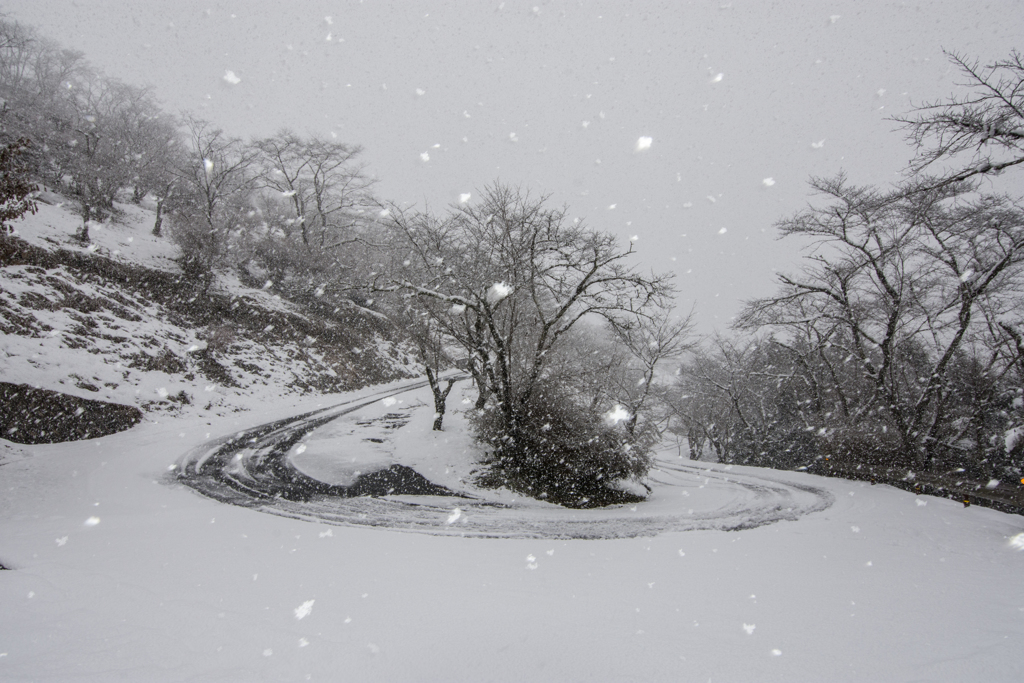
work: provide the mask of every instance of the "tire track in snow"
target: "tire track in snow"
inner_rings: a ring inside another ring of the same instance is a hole
[[[321,524],[373,527],[438,535],[500,538],[591,539],[626,538],[692,530],[743,530],[797,518],[828,508],[835,499],[825,488],[777,480],[767,476],[713,468],[706,465],[659,460],[649,476],[653,492],[646,503],[577,511],[529,499],[508,503],[486,500],[486,492],[449,496],[420,496],[346,497],[338,494],[337,488],[308,477],[293,466],[286,455],[305,435],[331,421],[371,405],[384,398],[426,385],[418,382],[342,404],[251,428],[206,444],[184,455],[175,466],[172,479],[218,501],[272,514]]]

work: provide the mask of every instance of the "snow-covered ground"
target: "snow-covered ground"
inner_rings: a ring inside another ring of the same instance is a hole
[[[217,502],[169,481],[169,468],[205,443],[263,423],[381,392],[380,387],[350,395],[282,400],[253,394],[250,411],[218,418],[199,414],[161,415],[113,437],[58,445],[26,446],[0,442],[0,562],[13,570],[0,572],[0,680],[191,681],[317,680],[458,681],[907,681],[1024,681],[1024,518],[878,486],[776,471],[690,463],[666,452],[666,468],[694,464],[710,472],[673,473],[638,510],[730,511],[749,504],[749,489],[724,479],[802,486],[826,491],[832,503],[823,510],[741,531],[691,530],[613,539],[489,538],[304,521]],[[366,469],[419,456],[421,468],[451,485],[467,475],[472,460],[460,412],[448,416],[444,434],[430,434],[430,392],[420,388],[373,404],[377,412],[412,406],[410,422],[380,442],[372,420],[361,433],[354,419],[332,422],[306,440],[308,457],[295,461],[312,473],[345,481],[353,464]],[[527,522],[536,506],[504,509],[508,523]],[[463,407],[454,392],[449,405]]]
[[[407,353],[373,332],[372,326],[321,320],[309,322],[308,311],[267,290],[244,287],[233,273],[219,272],[211,292],[240,311],[227,320],[224,311],[170,302],[175,296],[188,299],[188,287],[174,282],[183,276],[177,263],[178,249],[169,238],[152,236],[153,212],[144,206],[118,202],[116,219],[90,223],[89,245],[73,237],[82,224],[71,202],[46,192],[47,203],[39,202],[38,211],[11,223],[18,238],[49,255],[44,268],[38,263],[5,264],[0,270],[0,381],[39,387],[86,398],[137,406],[148,413],[218,416],[245,409],[255,394],[293,399],[306,393],[310,385],[343,389],[367,383],[366,376],[399,377],[412,375],[416,367]],[[111,272],[130,274],[128,280],[110,276]],[[112,267],[103,272],[103,258]]]

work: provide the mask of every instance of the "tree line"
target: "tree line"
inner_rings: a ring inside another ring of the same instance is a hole
[[[947,55],[960,74],[963,94],[920,106],[897,119],[915,153],[905,180],[890,186],[854,185],[844,174],[811,180],[812,204],[775,224],[782,238],[798,238],[805,246],[801,271],[780,274],[776,294],[746,302],[731,337],[714,336],[683,364],[669,397],[676,430],[695,453],[713,453],[720,461],[789,468],[889,481],[927,473],[947,479],[1024,481],[1024,214],[1015,167],[1024,162],[1024,62],[1017,52],[986,67],[957,54]]]

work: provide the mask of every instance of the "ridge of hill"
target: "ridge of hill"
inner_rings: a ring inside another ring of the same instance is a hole
[[[71,202],[46,192],[35,213],[12,223],[13,234],[0,238],[0,380],[77,397],[133,406],[146,413],[224,414],[249,408],[262,397],[334,393],[415,376],[421,369],[379,315],[354,305],[328,312],[282,298],[269,290],[247,287],[229,273],[221,273],[207,292],[189,282],[177,264],[178,249],[169,239],[152,236],[153,212],[143,206],[117,203],[112,220],[90,224],[91,243],[84,245],[74,236],[81,222]]]

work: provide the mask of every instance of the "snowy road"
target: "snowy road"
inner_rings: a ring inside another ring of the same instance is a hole
[[[660,459],[651,475],[652,494],[646,503],[592,510],[571,510],[530,500],[515,502],[495,500],[479,489],[458,496],[412,495],[399,489],[394,495],[349,497],[344,489],[308,476],[291,461],[297,445],[311,433],[340,418],[368,413],[364,424],[371,423],[378,403],[424,386],[418,381],[400,389],[262,425],[210,442],[180,458],[174,479],[215,500],[264,512],[318,523],[379,527],[433,534],[487,537],[576,539],[626,538],[678,531],[749,529],[823,510],[834,501],[832,494],[820,487],[783,481],[766,474],[740,474]],[[336,452],[335,459],[345,459],[345,452]],[[399,419],[397,429],[406,424]]]
[[[285,451],[294,468],[336,486],[351,482],[349,470],[403,463],[451,490],[464,478],[459,457],[471,451],[472,439],[460,435],[473,392],[455,387],[444,433],[431,433],[430,394],[426,388],[394,394],[379,389],[288,403],[270,394],[254,397],[251,411],[213,419],[204,413],[152,419],[118,435],[67,444],[22,446],[0,441],[0,562],[12,571],[0,571],[0,680],[9,681],[609,681],[1024,681],[1024,517],[870,484],[789,472],[699,463],[666,457],[652,477],[655,492],[644,505],[579,512],[493,494],[505,508],[453,497],[275,501],[230,489],[242,505],[229,505],[180,485],[168,486],[163,474],[187,452],[203,472],[217,462],[220,434],[248,435],[226,464],[257,441],[290,440],[302,425],[276,419],[293,412],[318,425]],[[612,538],[584,541],[589,532]]]

